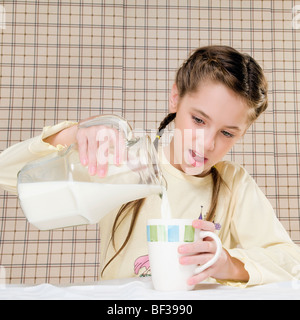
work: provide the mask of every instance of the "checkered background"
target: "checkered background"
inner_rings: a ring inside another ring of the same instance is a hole
[[[298,16],[291,11],[300,1],[232,0],[88,0],[40,1],[7,0],[0,2],[0,76],[0,152],[15,143],[39,134],[43,126],[57,123],[64,120],[77,120],[104,113],[112,113],[124,116],[138,129],[150,130],[156,128],[167,112],[168,96],[177,68],[193,49],[203,45],[216,44],[230,45],[241,51],[253,55],[262,65],[270,82],[270,107],[242,140],[227,157],[245,166],[271,201],[279,218],[295,242],[300,244],[299,131],[299,106],[300,31],[297,27]],[[16,197],[0,190],[0,265],[5,267],[8,283],[36,284],[46,282],[55,284],[98,281],[100,231],[97,225],[52,231],[39,231],[27,223]]]

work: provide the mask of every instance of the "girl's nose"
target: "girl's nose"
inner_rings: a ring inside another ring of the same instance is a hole
[[[215,147],[215,135],[216,137],[215,133],[206,131],[204,133],[204,146],[205,150],[209,151],[213,151]]]

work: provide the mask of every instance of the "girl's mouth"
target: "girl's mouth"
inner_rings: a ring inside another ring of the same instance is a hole
[[[200,167],[204,165],[205,165],[208,160],[208,159],[194,151],[194,150],[189,149],[190,162],[193,167]]]

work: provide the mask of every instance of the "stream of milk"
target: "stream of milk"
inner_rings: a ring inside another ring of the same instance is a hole
[[[172,218],[171,210],[167,194],[167,191],[165,187],[163,187],[162,192],[162,196],[161,213],[161,218],[165,220],[168,220]]]

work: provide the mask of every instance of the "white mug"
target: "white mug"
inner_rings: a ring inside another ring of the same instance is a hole
[[[195,286],[188,285],[187,280],[191,277],[202,272],[214,264],[218,260],[222,250],[222,244],[218,236],[212,232],[195,229],[192,225],[193,220],[187,219],[172,219],[168,220],[162,219],[154,219],[147,222],[147,235],[152,281],[155,290],[162,291],[183,291],[192,290]],[[195,265],[181,265],[178,259],[182,256],[178,252],[178,247],[185,244],[194,242],[207,237],[211,237],[216,242],[217,250],[213,258],[202,266]]]

